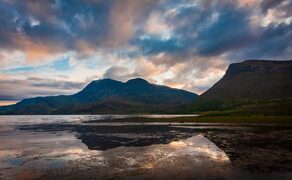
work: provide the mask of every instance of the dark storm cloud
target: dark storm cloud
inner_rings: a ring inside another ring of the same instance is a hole
[[[233,59],[283,59],[287,59],[291,58],[291,53],[292,41],[290,41],[292,38],[292,24],[287,25],[283,23],[276,26],[271,26],[267,27],[263,33],[257,37],[254,38],[252,42],[253,43],[248,44],[250,45],[238,50],[230,53],[230,58]]]
[[[2,26],[0,36],[0,48],[13,48],[25,49],[27,44],[22,41],[28,41],[32,43],[41,44],[48,46],[54,50],[54,46],[62,47],[63,50],[70,49],[78,49],[82,48],[79,41],[83,41],[89,44],[93,44],[97,45],[99,40],[101,39],[107,30],[108,24],[109,8],[111,4],[111,1],[79,1],[81,0],[63,1],[59,0],[53,1],[35,1],[31,0],[27,1],[4,1],[0,2],[0,22]]]
[[[269,9],[274,7],[280,4],[286,0],[263,0],[261,4],[261,7],[264,12],[265,12]]]
[[[177,9],[176,10],[175,15],[166,18],[168,23],[172,25],[175,24],[172,36],[168,39],[159,38],[151,36],[134,41],[142,50],[145,54],[156,54],[161,52],[186,54],[190,54],[186,52],[192,51],[197,55],[208,57],[220,55],[225,53],[230,54],[230,57],[236,53],[244,54],[244,50],[251,51],[253,56],[271,58],[282,54],[284,58],[288,56],[282,53],[292,46],[288,39],[291,39],[291,23],[271,24],[264,27],[260,27],[260,24],[255,24],[258,26],[255,33],[251,24],[252,16],[256,10],[254,8],[238,6],[238,4],[227,1],[212,1],[207,8],[200,6],[183,6]],[[261,3],[261,8],[266,9],[275,7],[283,2],[283,1],[276,2],[267,0]],[[281,8],[283,12],[288,13],[289,9],[287,8]],[[245,55],[241,59],[246,57]]]
[[[110,0],[106,1],[96,0],[58,0],[42,1],[30,0],[26,1],[16,0],[14,1],[4,1],[0,2],[0,22],[2,26],[0,32],[0,48],[9,50],[11,49],[24,51],[40,46],[42,47],[37,49],[42,51],[37,54],[53,54],[57,52],[65,52],[69,50],[77,51],[81,54],[95,51],[98,48],[117,47],[122,46],[127,44],[129,39],[134,35],[136,25],[144,22],[151,10],[158,1],[154,0],[139,1],[133,0]],[[35,55],[29,56],[35,58]]]
[[[163,52],[172,53],[180,52],[181,53],[185,50],[186,46],[185,41],[184,43],[182,39],[177,39],[173,38],[169,39],[164,39],[159,37],[151,36],[152,37],[148,37],[136,40],[135,43],[135,44],[139,45],[142,49],[144,54],[155,54]]]
[[[14,1],[2,1],[0,4],[0,22],[2,26],[0,33],[0,47],[4,49],[8,48],[20,49],[25,51],[36,46],[42,46],[41,53],[45,53],[50,54],[58,51],[75,50],[82,52],[94,51],[97,47],[124,45],[128,43],[135,45],[141,48],[143,54],[156,54],[162,52],[184,54],[190,50],[194,50],[199,56],[213,56],[218,55],[251,45],[262,44],[257,41],[265,41],[265,38],[254,37],[250,27],[250,19],[255,8],[237,6],[236,1],[197,1],[193,4],[189,1],[173,1],[169,2],[151,1],[138,2],[131,0],[121,1],[73,0],[69,1],[63,0],[36,1],[34,0],[24,1],[16,0]],[[175,9],[175,14],[171,16],[164,15],[165,21],[169,24],[173,31],[172,36],[165,38],[146,34],[148,38],[141,38],[144,33],[134,33],[134,26],[145,24],[148,16],[153,10],[160,11],[162,14],[171,9]],[[265,12],[269,9],[275,8],[284,2],[284,0],[275,1],[265,0],[260,3],[260,8]],[[269,33],[273,27],[261,28],[260,36],[270,39],[264,34],[274,34]],[[273,43],[280,44],[279,48],[286,48],[281,46],[288,44],[281,41],[283,40],[272,37]],[[254,48],[259,50],[259,55],[263,50],[259,46]],[[289,25],[280,28],[290,28]]]
[[[221,54],[231,49],[239,48],[245,45],[250,40],[249,23],[247,14],[248,14],[245,10],[239,9],[234,9],[230,7],[226,7],[228,8],[223,8],[218,11],[218,20],[216,20],[205,28],[199,30],[199,36],[193,41],[197,41],[196,46],[199,54],[204,56]]]

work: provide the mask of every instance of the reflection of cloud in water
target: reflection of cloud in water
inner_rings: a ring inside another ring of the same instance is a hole
[[[117,175],[126,176],[130,174],[135,177],[141,177],[141,175],[152,177],[171,177],[172,175],[180,177],[182,176],[191,177],[198,175],[198,177],[203,177],[208,174],[208,172],[215,174],[219,177],[223,174],[225,174],[229,171],[223,167],[230,167],[230,162],[228,156],[213,143],[202,135],[198,135],[187,139],[178,141],[175,141],[168,144],[163,144],[140,147],[120,147],[103,151],[102,155],[107,168],[103,173],[112,178],[112,175]],[[87,162],[83,160],[81,163],[87,164]]]
[[[221,162],[225,162],[229,161],[229,159],[227,155],[212,142],[200,134],[200,135],[195,136],[187,139],[185,140],[171,142],[169,145],[174,148],[179,150],[180,153],[187,153],[187,154],[204,156],[212,159],[213,160],[219,161]]]
[[[285,168],[290,174],[280,173],[272,177],[291,177],[291,151],[287,150],[291,137],[291,128],[285,126],[277,127],[273,125],[236,124],[182,123],[165,123],[151,122],[147,123],[135,122],[94,122],[109,117],[102,116],[22,116],[0,117],[0,179],[42,178],[61,179],[65,177],[73,179],[97,179],[101,177],[105,179],[115,179],[131,177],[141,179],[185,179],[190,177],[194,179],[233,179],[254,177],[254,174],[249,174],[240,168],[245,166],[269,168]],[[270,174],[260,174],[263,179],[270,178]],[[92,121],[95,123],[80,123],[84,121]],[[267,143],[272,147],[266,148]],[[286,178],[273,178],[277,180]],[[267,130],[265,134],[263,128]]]
[[[1,139],[0,150],[0,179],[5,177],[6,178],[11,176],[13,177],[32,169],[43,169],[48,168],[59,165],[59,167],[65,166],[67,160],[74,159],[74,155],[80,154],[78,153],[82,152],[77,149],[87,149],[79,140],[75,138],[74,134],[62,132],[55,134],[44,132],[21,132],[17,131],[13,128],[7,129],[0,132]],[[76,160],[80,157],[75,157]]]
[[[41,133],[38,139],[31,140],[26,142],[22,140],[26,139],[25,134],[29,137],[34,137],[29,133],[23,133],[18,143],[17,147],[23,146],[16,150],[10,150],[0,149],[0,160],[3,168],[13,167],[9,171],[4,169],[0,170],[3,175],[8,174],[12,177],[17,176],[22,172],[27,172],[33,169],[34,173],[38,174],[44,170],[54,174],[56,168],[62,168],[63,175],[67,174],[72,177],[77,176],[83,173],[87,174],[85,169],[98,169],[98,172],[106,177],[124,176],[129,173],[137,174],[141,173],[145,175],[155,176],[161,172],[169,174],[177,172],[176,168],[181,168],[181,173],[186,166],[190,174],[192,168],[199,168],[203,164],[208,167],[215,163],[227,163],[228,165],[229,160],[225,153],[214,144],[202,135],[198,135],[184,140],[172,142],[168,144],[163,144],[140,147],[120,147],[103,151],[90,150],[82,143],[71,134],[63,134],[62,136],[54,134]],[[9,163],[16,160],[20,162],[18,165]],[[72,169],[75,170],[72,174]]]

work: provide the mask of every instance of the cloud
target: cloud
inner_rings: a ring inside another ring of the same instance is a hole
[[[123,46],[127,45],[129,40],[134,36],[135,32],[137,29],[137,24],[144,21],[149,14],[149,11],[151,11],[152,7],[159,1],[155,0],[147,0],[143,1],[129,0],[126,0],[122,1],[116,1],[116,2],[110,12],[109,28],[108,30],[109,32],[106,36],[106,45],[117,47],[115,46]]]
[[[266,11],[269,10],[269,9],[274,7],[280,4],[286,0],[276,0],[278,1],[272,0],[263,0],[261,3],[261,7],[264,12],[268,12]]]
[[[177,88],[181,88],[192,91],[197,93],[201,93],[212,84],[216,82],[224,73],[228,65],[223,57],[214,59],[211,61],[207,58],[196,56],[198,57],[189,57],[183,61],[178,61],[174,62],[175,57],[172,56],[172,54],[160,54],[147,57],[141,56],[136,58],[135,64],[129,67],[120,65],[111,67],[105,71],[103,78],[111,78],[116,79],[122,81],[126,81],[132,78],[141,77],[145,78],[152,83],[166,85]],[[165,59],[169,59],[169,61],[162,61]]]
[[[265,0],[261,1],[263,0],[237,0],[238,5],[242,7],[244,7],[251,8],[256,6],[260,4],[261,2],[262,1],[263,2],[267,0]]]
[[[155,35],[166,36],[166,37],[171,35],[171,28],[166,22],[162,14],[158,12],[152,12],[149,17],[145,24],[145,26],[144,28],[146,33]]]
[[[186,46],[182,40],[173,38],[163,38],[155,36],[145,36],[147,37],[143,37],[136,40],[135,44],[136,44],[141,48],[143,53],[146,54],[155,54],[163,52],[174,53],[174,52],[183,51],[186,47]]]
[[[118,80],[124,81],[128,80],[131,76],[132,74],[129,69],[128,69],[125,67],[113,66],[106,70],[103,76],[104,79],[108,78]]]
[[[206,4],[200,3],[181,4],[170,6],[170,8],[166,8],[165,12],[162,17],[166,23],[172,25],[171,32],[172,36],[165,38],[162,36],[154,36],[146,31],[144,35],[140,36],[138,40],[134,41],[136,45],[140,47],[145,54],[170,53],[176,53],[182,56],[189,55],[191,52],[194,56],[198,55],[208,57],[220,56],[226,53],[230,59],[234,57],[234,54],[248,54],[252,48],[256,55],[251,57],[273,58],[277,57],[282,59],[289,58],[288,51],[290,44],[286,40],[290,38],[289,33],[292,20],[289,14],[288,4],[283,2],[273,6],[271,5],[268,7],[278,7],[270,10],[267,14],[261,14],[261,1],[249,1],[238,1],[238,3],[231,1],[215,1],[208,3],[208,8],[205,7]],[[266,47],[272,46],[269,42],[267,46],[262,46],[268,41],[273,42],[275,48],[271,48],[269,55]],[[246,56],[236,57],[243,60]],[[279,35],[286,38],[277,38]]]
[[[134,77],[142,77],[153,83],[157,83],[185,89],[201,93],[222,77],[229,63],[241,61],[245,59],[292,59],[292,34],[291,1],[287,0],[274,1],[270,0],[200,0],[190,1],[178,0],[174,1],[154,0],[139,1],[135,0],[73,0],[69,1],[59,0],[38,1],[32,0],[25,1],[0,1],[0,8],[0,94],[3,100],[17,99],[41,95],[69,94],[77,91],[92,80],[102,78],[111,78],[125,81]]]
[[[15,1],[15,3],[0,2],[0,9],[2,13],[0,21],[3,26],[0,31],[0,48],[5,49],[11,49],[11,48],[23,51],[26,55],[27,62],[37,61],[41,61],[45,58],[49,58],[56,53],[62,53],[71,50],[76,50],[80,51],[84,50],[88,53],[88,48],[84,48],[85,44],[90,44],[87,46],[92,46],[92,44],[97,44],[99,40],[103,37],[105,30],[103,27],[106,23],[106,18],[108,13],[106,10],[109,3],[98,1],[87,1],[83,2],[76,0],[68,2],[66,1],[32,1]]]
[[[163,80],[159,83],[163,84],[168,85],[172,87],[181,88],[201,94],[204,91],[217,81],[222,77],[228,65],[224,57],[219,57],[210,59],[205,57],[196,56],[192,56],[185,60],[180,62],[168,64],[167,68],[164,69],[165,76],[161,77],[160,80]]]
[[[55,95],[66,94],[70,94],[74,93],[78,91],[83,87],[85,86],[85,82],[78,82],[62,81],[53,79],[33,78],[27,78],[26,80],[16,79],[9,77],[9,79],[5,78],[6,79],[2,78],[0,80],[0,90],[1,88],[0,96],[0,100],[20,100],[24,98],[40,96]]]
[[[16,1],[10,2],[4,1],[0,4],[0,8],[3,13],[0,19],[1,24],[4,24],[0,34],[0,47],[3,49],[10,49],[22,51],[25,55],[26,59],[28,63],[33,63],[47,59],[52,59],[56,56],[71,50],[78,52],[79,57],[91,56],[97,49],[113,47],[125,47],[131,44],[139,47],[146,54],[155,54],[163,52],[172,52],[189,53],[190,49],[195,52],[203,56],[211,56],[218,55],[244,47],[248,46],[258,40],[253,33],[253,29],[258,27],[251,26],[250,18],[259,11],[261,7],[265,12],[270,9],[267,15],[262,14],[262,20],[268,22],[277,22],[280,18],[290,25],[289,17],[276,14],[280,12],[274,9],[279,7],[283,13],[290,11],[285,7],[289,5],[286,1],[281,0],[276,2],[268,0],[260,1],[251,0],[237,1],[221,0],[223,1],[176,1],[169,3],[151,0],[143,1],[128,0],[124,1],[99,1],[87,0],[85,1],[75,0],[70,2],[66,1]],[[270,27],[261,30],[263,35]]]

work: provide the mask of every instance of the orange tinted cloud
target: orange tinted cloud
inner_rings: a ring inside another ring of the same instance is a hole
[[[129,39],[133,36],[136,29],[136,24],[140,22],[138,21],[142,18],[146,18],[144,17],[148,15],[146,13],[157,2],[156,0],[145,0],[141,1],[137,0],[125,0],[121,1],[116,1],[116,3],[112,9],[111,11],[110,22],[109,21],[110,25],[109,33],[106,38],[106,44],[110,46],[115,46],[113,47],[125,45],[127,44]]]
[[[17,41],[17,44],[26,56],[26,62],[29,64],[34,64],[40,62],[46,61],[56,56],[56,55],[65,51],[65,48],[59,45],[54,43],[44,42],[37,42],[30,39],[23,35],[19,35],[19,36],[16,41]]]
[[[237,2],[239,5],[240,6],[253,7],[259,5],[261,2],[261,0],[238,0]]]
[[[0,99],[0,106],[12,105],[17,103],[19,101],[1,101]]]
[[[95,51],[96,48],[91,44],[86,42],[87,41],[82,40],[78,40],[77,42],[76,40],[76,46],[78,50],[81,54],[81,56],[87,56],[92,55]]]

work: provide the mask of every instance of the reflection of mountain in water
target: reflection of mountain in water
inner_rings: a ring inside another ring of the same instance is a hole
[[[134,146],[136,147],[147,146],[155,144],[166,144],[171,142],[177,140],[190,137],[194,135],[194,131],[191,129],[184,129],[177,127],[165,125],[114,125],[110,126],[106,125],[94,125],[60,124],[50,124],[48,125],[42,124],[40,125],[22,126],[18,129],[25,130],[44,131],[48,132],[63,131],[72,131],[77,133],[77,138],[81,139],[84,144],[91,150],[105,150],[122,146]]]
[[[222,178],[229,174],[231,164],[227,155],[213,143],[200,134],[184,139],[164,144],[155,144],[150,146],[134,147],[128,147],[122,146],[105,150],[106,151],[96,150],[92,151],[88,149],[78,140],[74,137],[74,133],[66,131],[71,128],[75,132],[72,126],[65,131],[63,131],[54,127],[50,130],[42,128],[49,125],[26,126],[20,127],[21,131],[15,131],[13,129],[1,131],[7,135],[1,139],[0,156],[0,179],[10,176],[12,180],[21,176],[18,169],[27,169],[26,173],[32,179],[62,179],[66,176],[66,179],[128,179],[128,177],[136,179],[171,179],[175,177],[177,179],[184,179],[190,177],[197,179],[205,179],[211,177]],[[112,138],[117,136],[131,139],[133,136],[138,139],[157,138],[156,134],[137,133],[133,134],[129,133],[111,133]]]
[[[58,124],[23,126],[18,128],[21,130],[53,132],[60,131],[70,131],[75,132],[77,137],[91,150],[106,150],[122,146],[129,147],[138,147],[149,146],[155,144],[168,144],[175,141],[191,137],[195,135],[201,134],[213,142],[226,153],[234,165],[238,167],[254,171],[266,172],[285,171],[292,171],[292,158],[291,154],[292,150],[290,144],[292,144],[291,130],[291,126],[268,126],[246,125],[235,126],[223,124],[219,125],[190,125],[182,124],[170,125],[154,124],[142,125],[139,123],[129,123],[126,125],[114,125],[114,123],[110,125],[94,124],[88,124]]]

